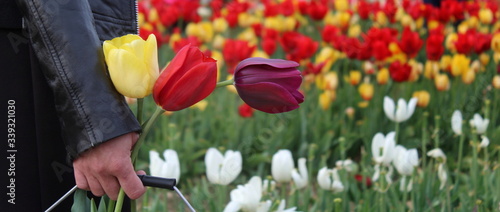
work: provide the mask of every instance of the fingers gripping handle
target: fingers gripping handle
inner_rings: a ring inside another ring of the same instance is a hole
[[[174,186],[176,185],[176,179],[168,178],[163,178],[146,175],[138,175],[144,186],[155,187],[159,188],[163,188],[171,190],[174,190]]]

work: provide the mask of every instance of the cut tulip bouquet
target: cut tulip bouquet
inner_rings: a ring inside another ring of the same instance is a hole
[[[138,99],[137,118],[144,128],[131,154],[131,159],[135,163],[140,148],[158,117],[166,111],[178,111],[189,107],[208,97],[216,87],[234,84],[238,93],[242,100],[255,109],[268,113],[279,113],[286,112],[296,109],[304,101],[304,97],[298,90],[302,82],[302,77],[296,62],[278,59],[248,58],[240,62],[236,67],[234,73],[234,79],[217,83],[217,64],[215,59],[206,56],[196,47],[188,44],[180,49],[172,60],[163,70],[159,72],[156,35],[150,34],[146,41],[137,35],[127,35],[103,42],[103,47],[106,63],[108,67],[110,77],[118,92],[126,97]],[[143,121],[143,98],[151,94],[157,106],[151,117]],[[121,211],[124,195],[121,188],[118,200],[108,203],[108,211]],[[172,170],[158,169],[152,168],[152,172],[159,174],[163,172],[172,172],[172,176],[178,176],[179,171],[172,166]],[[211,179],[220,183],[227,181],[222,178],[218,179],[214,174],[208,174]],[[161,163],[159,156],[152,154],[151,159],[157,158],[153,163]],[[167,152],[165,157],[174,158],[167,155],[172,152]],[[82,202],[75,202],[78,206]],[[151,163],[152,167],[158,166]]]

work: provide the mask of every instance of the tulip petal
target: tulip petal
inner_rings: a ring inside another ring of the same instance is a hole
[[[395,104],[393,100],[389,97],[386,96],[384,97],[383,108],[386,115],[390,120],[395,121]]]
[[[205,156],[206,173],[208,181],[212,183],[219,184],[220,182],[219,178],[220,176],[220,166],[221,166],[224,159],[223,155],[216,149],[214,148],[209,148]]]
[[[406,120],[407,108],[406,101],[402,99],[399,99],[397,105],[395,116],[395,122],[401,122]]]
[[[300,65],[296,62],[287,60],[277,59],[268,59],[264,58],[252,57],[253,58],[248,58],[240,62],[236,67],[236,72],[246,67],[247,66],[264,64],[277,68],[281,69],[282,68],[288,68],[297,67]]]
[[[247,85],[240,85],[236,87],[239,95],[248,105],[255,109],[268,113],[276,113],[287,112],[295,109],[299,107],[299,101],[294,97],[300,94],[292,94],[287,90],[278,84],[265,82]]]
[[[228,150],[225,155],[224,160],[220,169],[219,176],[219,180],[221,185],[227,185],[233,181],[238,176],[242,169],[242,157],[240,152],[234,152],[230,150]]]
[[[158,92],[158,95],[155,101],[161,104],[162,108],[168,111],[176,111],[181,110],[195,104],[210,95],[215,88],[217,75],[217,68],[215,62],[210,62],[206,63],[200,63],[192,68],[168,88],[162,88],[161,92]]]
[[[109,59],[107,62],[111,79],[117,91],[126,96],[133,98],[142,98],[150,94],[152,90],[147,90],[149,89],[148,85],[153,84],[149,82],[151,79],[147,73],[148,69],[146,67],[144,62],[131,53],[125,50],[121,49],[114,49],[109,52]]]
[[[383,152],[386,151],[383,149],[384,145],[384,141],[385,139],[383,134],[381,133],[377,133],[373,138],[371,148],[373,157],[376,163],[381,163],[382,161]]]
[[[462,120],[463,122],[462,114],[459,110],[455,110],[452,116],[452,117],[451,121],[452,129],[455,133],[455,134],[460,135],[462,134]]]
[[[408,120],[413,114],[415,110],[416,106],[418,102],[418,99],[416,98],[411,98],[408,103],[407,108],[406,114],[405,116],[405,120]]]

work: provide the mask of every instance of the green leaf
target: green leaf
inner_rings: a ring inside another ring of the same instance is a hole
[[[92,197],[91,202],[91,212],[97,212],[97,208],[94,200]]]
[[[86,197],[87,192],[83,190],[79,189],[75,192],[74,197],[74,201],[71,210],[73,212],[86,212],[90,211],[90,202],[89,198]]]
[[[109,199],[107,195],[106,195],[102,197],[100,201],[99,206],[97,211],[100,212],[106,212],[107,210],[106,202],[108,198]]]

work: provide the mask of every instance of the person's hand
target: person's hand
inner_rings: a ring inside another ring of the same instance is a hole
[[[102,196],[106,194],[113,200],[117,199],[120,187],[122,187],[129,198],[133,199],[137,199],[145,192],[145,188],[136,174],[145,174],[144,171],[135,172],[130,158],[131,151],[138,138],[137,133],[129,133],[115,138],[101,144],[85,152],[73,162],[76,183],[78,188],[91,191],[95,196]]]

